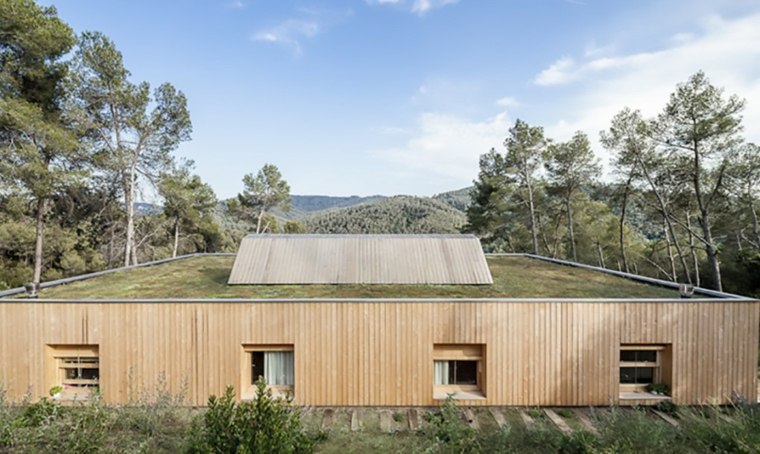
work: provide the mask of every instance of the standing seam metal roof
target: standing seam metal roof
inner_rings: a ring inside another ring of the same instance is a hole
[[[382,235],[378,234],[368,235],[317,234],[293,235],[264,234],[260,235],[249,235],[243,238],[230,275],[228,284],[472,284],[492,284],[493,280],[478,239],[472,235]]]

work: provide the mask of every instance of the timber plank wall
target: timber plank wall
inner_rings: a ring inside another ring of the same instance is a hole
[[[294,345],[295,403],[320,406],[426,406],[438,404],[433,398],[433,344],[485,344],[485,399],[460,402],[467,405],[540,405],[563,406],[609,405],[618,403],[619,351],[620,344],[670,344],[672,351],[672,397],[677,404],[726,403],[734,393],[754,398],[757,387],[758,334],[760,327],[760,306],[756,300],[637,301],[462,301],[207,301],[57,302],[18,300],[0,300],[0,384],[15,401],[29,391],[34,399],[49,394],[45,376],[46,344],[94,344],[99,346],[101,391],[106,403],[127,403],[143,390],[154,391],[162,374],[170,391],[177,393],[187,383],[187,405],[205,405],[210,394],[220,394],[228,384],[240,391],[242,344],[290,344]]]

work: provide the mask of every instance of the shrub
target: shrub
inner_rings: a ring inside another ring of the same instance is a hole
[[[427,414],[426,419],[431,423],[432,435],[433,440],[441,450],[451,452],[470,452],[478,450],[478,442],[476,438],[475,430],[464,422],[452,396],[448,396],[437,412]]]
[[[649,384],[647,387],[648,392],[659,395],[664,395],[669,396],[670,394],[670,389],[668,385],[664,384],[658,384]]]
[[[6,392],[4,387],[0,386],[0,448],[6,448],[13,445],[13,436],[14,434],[12,425],[13,417],[10,407],[8,405],[6,398]]]
[[[656,409],[664,413],[675,416],[678,414],[678,406],[671,400],[663,400],[657,404]]]
[[[188,452],[241,453],[297,453],[314,451],[314,439],[305,432],[301,423],[300,412],[290,406],[291,399],[275,398],[262,379],[256,383],[256,394],[254,400],[236,404],[234,387],[229,386],[222,397],[211,396],[209,400],[208,411],[193,423],[187,448]]]
[[[38,402],[27,405],[22,412],[18,421],[17,424],[24,427],[37,427],[44,424],[48,424],[53,420],[61,416],[61,408],[59,404],[46,398],[41,398]]]

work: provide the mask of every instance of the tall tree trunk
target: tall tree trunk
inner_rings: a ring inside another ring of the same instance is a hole
[[[699,265],[694,238],[691,228],[691,223],[690,221],[691,215],[688,211],[686,217],[687,224],[687,228],[689,235],[690,252],[691,256],[694,273],[694,283],[698,288],[700,285]]]
[[[640,159],[638,163],[642,170],[644,175],[656,198],[661,212],[664,218],[667,227],[666,238],[669,233],[678,254],[681,267],[685,278],[690,285],[692,283],[686,259],[674,230],[667,207],[663,198],[652,179],[647,167]],[[674,272],[673,279],[677,283],[677,276]]]
[[[677,283],[677,276],[675,267],[675,263],[672,251],[672,245],[668,230],[667,223],[663,227],[663,232],[665,237],[667,248],[669,263],[671,272],[672,280]]]
[[[541,221],[540,215],[537,214],[537,220],[538,228],[540,229],[541,239],[545,249],[546,253],[549,254],[552,258],[556,258],[556,252],[558,248],[556,246],[552,248],[548,241],[546,234],[546,228],[544,227],[545,223]]]
[[[259,213],[257,223],[256,234],[260,234],[261,232],[261,227],[263,218],[265,214],[265,210],[263,208]]]
[[[722,291],[722,281],[717,249],[715,248],[707,213],[706,212],[702,212],[698,219],[702,228],[705,245],[705,249],[710,269],[713,288],[718,291]]]
[[[710,269],[713,290],[722,291],[722,283],[718,252],[713,239],[711,229],[709,218],[709,208],[704,202],[701,185],[701,168],[700,157],[698,149],[698,144],[694,142],[694,158],[693,181],[694,189],[699,211],[698,221],[702,229],[706,255]]]
[[[568,224],[568,230],[571,248],[572,257],[574,262],[578,262],[577,254],[576,245],[574,234],[573,223],[573,215],[571,198],[571,194],[568,194],[566,201],[567,220]]]
[[[174,238],[173,249],[172,258],[174,258],[177,256],[179,237],[179,219],[175,219],[174,232]]]
[[[625,185],[623,196],[619,226],[619,233],[620,253],[624,270],[626,273],[630,272],[626,253],[625,242],[625,230],[624,228],[626,219],[627,211],[628,199],[630,191],[630,187],[634,174],[632,170]]]
[[[125,174],[124,181],[124,198],[126,213],[126,237],[124,261],[124,266],[129,266],[133,256],[134,242],[134,186],[130,182],[130,177]]]
[[[534,255],[538,255],[538,240],[537,225],[535,209],[533,195],[533,190],[531,181],[529,176],[526,176],[526,184],[528,191],[528,200],[530,219],[530,224],[532,244],[532,252]]]
[[[606,268],[605,260],[604,257],[603,250],[599,241],[596,242],[597,255],[598,253],[599,266],[602,268]]]
[[[752,217],[752,224],[753,232],[755,239],[756,247],[760,249],[760,228],[758,220],[758,217],[754,203],[754,201],[750,200],[750,210]]]
[[[40,284],[43,254],[44,219],[46,208],[46,200],[42,198],[37,199],[36,216],[35,245],[33,280],[34,284]]]

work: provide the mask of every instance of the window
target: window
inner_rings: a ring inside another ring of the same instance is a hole
[[[100,371],[98,346],[90,345],[56,345],[48,347],[48,370],[50,393],[55,399],[69,400],[90,397],[94,391],[99,391],[100,385]]]
[[[242,394],[243,398],[253,398],[255,394],[255,384],[259,378],[263,378],[269,388],[276,394],[285,394],[293,392],[294,384],[294,353],[292,345],[243,345],[243,355]]]
[[[484,346],[480,344],[435,344],[434,349],[433,373],[434,399],[445,399],[449,394],[458,399],[476,399],[484,397],[485,385],[485,363]]]
[[[621,392],[646,392],[649,385],[666,383],[670,381],[667,373],[670,369],[669,364],[669,347],[664,345],[620,345],[620,376],[619,380]]]

